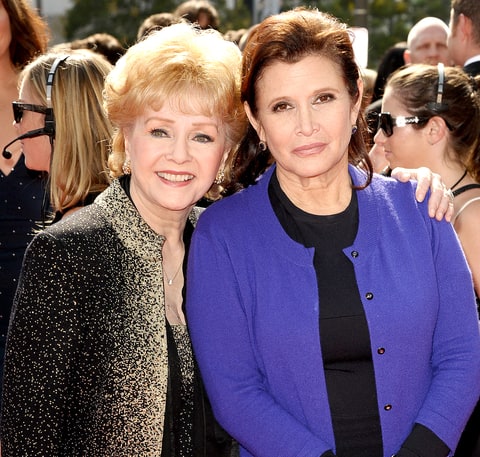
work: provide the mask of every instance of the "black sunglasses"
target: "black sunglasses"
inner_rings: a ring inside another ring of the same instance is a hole
[[[20,123],[23,116],[24,110],[35,112],[43,114],[47,114],[48,108],[44,106],[14,101],[12,103],[14,119],[16,123]]]
[[[391,114],[387,112],[382,113],[377,113],[378,121],[376,130],[382,129],[385,135],[389,137],[393,135],[393,127],[403,127],[410,124],[423,124],[428,122],[429,118],[427,117],[410,116],[412,117],[399,116],[395,118],[391,116]]]

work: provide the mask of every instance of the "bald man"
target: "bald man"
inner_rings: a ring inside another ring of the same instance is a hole
[[[407,38],[407,48],[404,53],[404,59],[406,64],[422,63],[435,65],[441,62],[447,65],[451,64],[450,63],[449,53],[447,45],[447,39],[449,31],[448,25],[440,19],[435,17],[425,17],[416,23],[411,29]]]

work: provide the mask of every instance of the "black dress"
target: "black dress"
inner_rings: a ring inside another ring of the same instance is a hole
[[[16,290],[25,250],[29,242],[33,239],[34,231],[40,228],[42,219],[42,205],[45,198],[45,182],[41,172],[26,169],[23,153],[10,173],[6,175],[0,170],[0,272],[1,276],[0,285],[0,381],[3,373],[3,363],[9,318],[14,296]]]

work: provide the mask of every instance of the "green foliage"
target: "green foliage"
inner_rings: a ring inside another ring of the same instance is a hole
[[[248,29],[251,24],[251,13],[243,0],[237,0],[234,9],[227,9],[225,0],[218,0],[215,4],[220,16],[220,31],[224,33],[230,30]]]
[[[144,19],[153,13],[164,12],[170,12],[175,8],[176,4],[174,0],[73,0],[73,6],[67,12],[65,18],[65,35],[67,40],[82,38],[94,33],[103,32],[109,33],[116,37],[126,46],[133,44],[136,38],[138,28]]]
[[[448,24],[449,13],[450,9],[450,0],[369,0],[369,68],[376,68],[381,57],[386,50],[393,45],[399,42],[406,41],[408,33],[413,24],[422,18],[428,16],[434,16],[443,20]]]
[[[366,4],[368,13],[369,43],[369,68],[375,68],[384,52],[395,43],[405,41],[410,27],[421,18],[427,16],[436,16],[448,22],[450,0],[362,0],[283,0],[282,11],[299,5],[310,6],[329,12],[348,24],[357,25],[358,19],[354,16],[357,5]],[[173,11],[181,0],[74,0],[72,8],[67,12],[64,22],[66,39],[82,38],[92,33],[101,32],[111,33],[127,46],[134,42],[137,30],[143,19],[153,13]],[[248,0],[237,0],[234,9],[227,9],[225,0],[212,1],[220,15],[220,32],[250,27],[252,15],[247,6]]]

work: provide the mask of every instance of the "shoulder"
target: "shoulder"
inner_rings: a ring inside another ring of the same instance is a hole
[[[480,184],[475,183],[464,186],[454,191],[455,199],[455,203],[456,213],[454,217],[454,224],[458,218],[459,219],[461,214],[461,219],[464,219],[465,217],[474,218],[478,217],[480,209]]]
[[[480,192],[478,192],[478,195],[465,199],[460,200],[459,204],[459,208],[454,217],[453,224],[457,230],[467,227],[473,227],[477,230],[480,225]]]
[[[448,226],[447,230],[453,231],[450,223],[444,220],[440,222],[429,216],[428,208],[429,192],[422,202],[418,202],[415,194],[417,186],[417,181],[401,182],[395,179],[375,174],[371,183],[366,189],[357,192],[360,211],[365,221],[375,221],[376,226],[385,226],[390,230],[395,227],[407,236],[415,236],[412,234],[422,231],[432,238],[442,225]]]
[[[415,194],[417,182],[412,180],[404,183],[390,177],[386,177],[378,174],[374,174],[370,185],[360,192],[360,194],[366,194],[371,200],[376,201],[382,211],[387,209],[396,212],[406,209],[419,211],[417,210],[424,205],[426,210],[427,197],[423,203],[416,202]],[[365,182],[357,179],[354,183],[358,185]]]
[[[83,207],[50,226],[40,233],[55,238],[65,240],[72,237],[75,238],[80,238],[93,230],[96,230],[104,225],[104,216],[101,208],[94,204],[92,204],[87,206]]]
[[[93,204],[82,208],[61,220],[48,227],[36,234],[27,249],[26,256],[45,256],[50,258],[50,263],[66,263],[74,257],[92,257],[97,256],[103,245],[108,245],[114,242],[114,235],[100,208]]]
[[[206,208],[199,220],[198,227],[208,224],[217,224],[243,226],[250,221],[257,211],[264,211],[269,201],[267,188],[270,174],[261,178],[259,182],[244,189],[231,196],[225,197]]]

